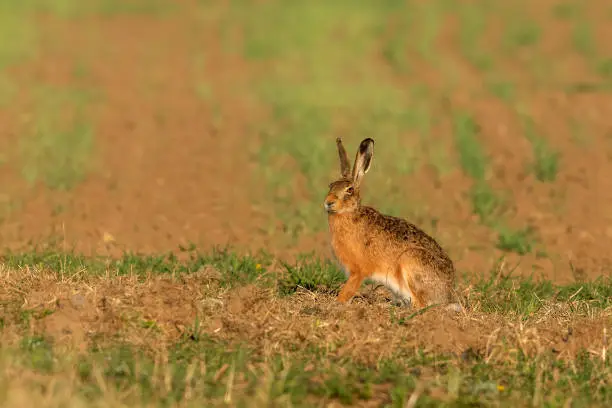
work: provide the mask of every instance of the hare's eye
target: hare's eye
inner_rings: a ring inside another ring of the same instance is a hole
[[[354,193],[354,189],[353,187],[349,187],[346,189],[346,193],[349,195],[352,195]]]

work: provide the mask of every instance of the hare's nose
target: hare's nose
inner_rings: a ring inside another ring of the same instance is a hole
[[[325,201],[324,204],[324,208],[327,210],[331,209],[333,206],[333,202],[327,201]]]

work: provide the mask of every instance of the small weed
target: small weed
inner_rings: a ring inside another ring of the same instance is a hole
[[[476,181],[470,191],[470,197],[472,204],[473,212],[478,215],[481,222],[485,224],[491,224],[494,220],[494,216],[499,214],[505,203],[501,196],[494,191],[490,185],[483,181]]]
[[[533,231],[528,227],[524,229],[514,230],[507,227],[500,227],[498,233],[498,238],[497,247],[502,250],[507,251],[514,252],[520,255],[524,255],[533,251],[534,245]]]
[[[77,82],[81,81],[86,80],[90,77],[90,68],[87,63],[82,60],[78,60],[80,61],[75,61],[72,71],[72,75],[75,81]]]
[[[489,89],[491,93],[503,101],[509,104],[513,102],[516,96],[515,88],[513,84],[509,82],[503,81],[492,81],[487,83]]]
[[[455,141],[458,149],[461,166],[464,172],[476,181],[484,181],[487,163],[487,159],[484,153],[481,145],[477,138],[479,132],[479,128],[473,117],[466,113],[461,112],[453,115],[453,122]]]
[[[539,134],[532,119],[528,117],[524,116],[522,120],[524,125],[525,134],[527,138],[531,143],[534,157],[534,161],[531,167],[537,179],[542,182],[554,182],[558,174],[560,157],[560,153],[553,148],[548,142],[548,141]]]
[[[570,126],[572,140],[578,145],[582,147],[586,147],[590,145],[592,141],[592,139],[588,133],[584,126],[580,121],[573,119],[569,120],[569,128]]]
[[[534,164],[534,169],[537,179],[543,182],[551,182],[555,181],[559,165],[559,154],[556,150],[555,152],[546,142],[541,141],[534,143],[534,153],[537,161]]]
[[[592,28],[588,21],[581,21],[576,23],[573,29],[572,34],[572,42],[575,50],[585,58],[589,60],[593,59],[596,54],[595,41],[593,35]]]
[[[471,115],[464,113],[458,113],[453,118],[455,139],[459,154],[460,162],[464,172],[474,180],[474,184],[470,192],[470,197],[472,204],[473,212],[478,215],[482,223],[490,223],[494,215],[498,213],[504,201],[490,186],[486,179],[486,172],[488,164],[488,160],[477,137],[479,129],[474,119]]]
[[[608,80],[612,80],[612,58],[608,58],[599,62],[597,66],[597,70],[599,74],[603,77]]]
[[[571,2],[561,2],[554,5],[552,9],[552,12],[555,17],[559,19],[566,20],[572,19],[581,14],[581,10],[580,5],[576,2],[577,3]]]
[[[510,17],[507,20],[509,24],[504,35],[506,48],[511,52],[523,48],[535,46],[539,42],[541,35],[541,27],[534,21],[526,18]]]

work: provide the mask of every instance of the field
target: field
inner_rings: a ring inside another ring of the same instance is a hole
[[[612,253],[612,47],[612,5],[605,1],[379,0],[348,1],[230,0],[0,0],[0,407],[239,406],[498,406],[603,407],[612,405]],[[323,202],[329,183],[339,176],[335,138],[341,135],[351,157],[365,136],[377,141],[373,163],[364,181],[363,202],[419,225],[447,249],[459,272],[457,290],[465,310],[458,314],[433,308],[418,311],[393,305],[388,290],[367,281],[352,302],[343,306],[334,300],[345,278],[332,259]]]

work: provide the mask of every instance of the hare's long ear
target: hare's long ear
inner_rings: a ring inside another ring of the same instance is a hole
[[[342,177],[348,179],[350,175],[351,171],[348,156],[344,148],[342,143],[341,138],[337,138],[336,141],[339,155],[341,172]]]
[[[353,179],[353,184],[355,188],[358,188],[362,181],[363,177],[368,171],[371,165],[373,153],[374,145],[374,140],[370,138],[365,138],[360,144],[355,160],[352,177]]]

